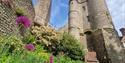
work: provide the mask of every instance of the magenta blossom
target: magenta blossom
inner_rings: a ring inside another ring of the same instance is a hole
[[[30,51],[34,51],[35,50],[35,46],[32,44],[27,44],[26,43],[25,48]]]
[[[50,58],[50,63],[53,63],[53,55],[51,55]]]
[[[31,24],[29,19],[25,16],[20,16],[16,18],[16,24],[18,25],[22,24],[23,26],[27,28],[30,27]]]

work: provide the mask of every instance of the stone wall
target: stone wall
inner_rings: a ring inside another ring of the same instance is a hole
[[[16,21],[15,23],[16,17],[15,9],[18,8],[23,8],[24,11],[26,11],[27,15],[33,23],[34,17],[35,13],[34,15],[34,9],[32,4],[32,0],[6,0],[8,1],[4,0],[3,1],[1,0],[0,1],[0,36],[1,34],[4,35],[2,34],[7,35],[12,34],[16,32],[17,31],[16,27],[17,29],[16,25]]]
[[[9,34],[7,35],[14,33],[16,29],[15,20],[16,19],[15,16],[14,10],[9,6],[2,2],[0,2],[0,36],[1,34],[4,35],[2,34],[6,35]]]

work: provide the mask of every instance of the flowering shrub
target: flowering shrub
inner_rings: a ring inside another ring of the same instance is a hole
[[[83,63],[82,61],[78,60],[72,60],[71,58],[63,56],[57,56],[59,57],[54,56],[46,51],[47,50],[44,50],[43,46],[39,45],[35,45],[35,46],[32,44],[25,44],[27,45],[22,44],[22,41],[18,38],[14,36],[10,36],[12,37],[3,38],[5,37],[0,37],[0,54],[1,52],[0,57],[0,63]],[[26,50],[21,46],[24,45],[27,50]],[[13,52],[9,52],[9,50],[13,50]],[[13,45],[14,47],[14,49],[10,46]]]
[[[60,33],[53,29],[49,27],[41,26],[42,27],[34,26],[36,27],[32,27],[32,32],[36,37],[38,42],[39,42],[47,47],[51,47],[49,46],[56,48],[54,45],[58,44],[61,37],[60,38]]]
[[[79,58],[79,60],[83,58],[84,54],[84,53],[81,46],[77,43],[79,43],[78,40],[77,41],[74,37],[67,33],[61,34],[61,33],[46,27],[39,27],[35,26],[37,27],[33,27],[32,33],[38,37],[38,40],[40,40],[40,43],[45,46],[43,47],[48,50],[48,51],[54,53],[52,54],[57,55],[61,53],[59,52],[63,52],[65,56],[66,55],[70,57],[70,58],[78,60]]]

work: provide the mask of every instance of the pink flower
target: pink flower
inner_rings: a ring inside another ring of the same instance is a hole
[[[25,16],[20,16],[16,18],[16,24],[18,25],[22,24],[23,26],[27,28],[30,27],[31,24],[29,19]]]
[[[51,55],[50,58],[50,63],[53,63],[53,55]]]
[[[35,46],[32,44],[27,44],[26,43],[25,48],[30,51],[34,51],[35,50]]]

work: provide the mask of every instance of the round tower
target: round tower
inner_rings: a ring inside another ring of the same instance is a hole
[[[82,11],[81,8],[82,10],[82,5],[78,3],[78,0],[70,0],[70,4],[68,5],[70,5],[69,16],[69,33],[73,35],[73,37],[74,35],[76,39],[80,40],[80,32],[83,32],[83,25],[82,27],[83,21]]]

